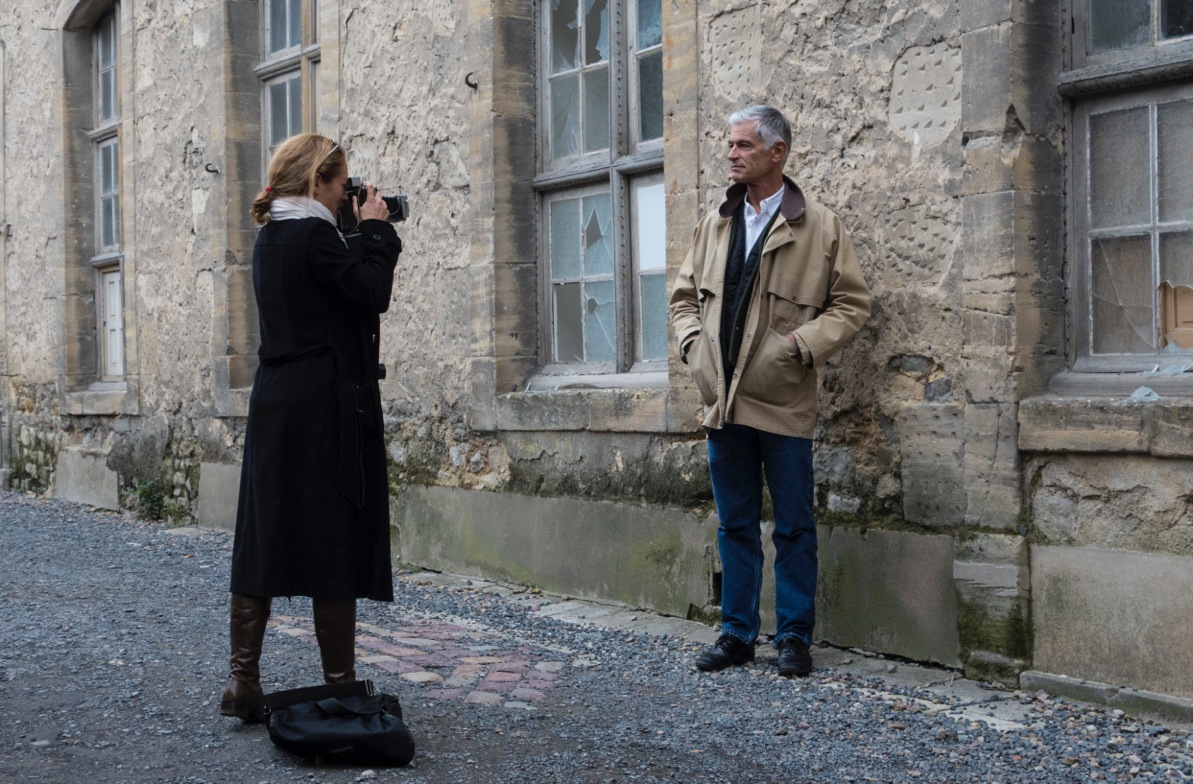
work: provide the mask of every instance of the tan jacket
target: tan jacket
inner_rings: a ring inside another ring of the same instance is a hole
[[[783,435],[811,438],[815,428],[817,405],[817,369],[855,335],[870,315],[870,295],[851,243],[839,218],[830,209],[806,198],[795,183],[785,177],[786,188],[779,212],[766,237],[753,290],[749,297],[745,329],[733,379],[726,380],[720,347],[724,277],[733,215],[745,198],[745,185],[731,186],[721,207],[705,216],[695,229],[692,245],[674,283],[669,302],[670,319],[678,344],[705,406],[704,427],[715,429],[732,422]],[[794,345],[783,336],[794,332],[798,342]]]

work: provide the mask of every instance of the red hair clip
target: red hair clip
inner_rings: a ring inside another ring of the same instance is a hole
[[[266,192],[272,192],[272,190],[273,190],[271,186],[266,185],[264,188],[265,193]]]

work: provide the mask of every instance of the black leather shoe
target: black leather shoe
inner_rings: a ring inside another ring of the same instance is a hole
[[[807,645],[801,640],[795,637],[787,637],[778,644],[779,651],[778,658],[778,674],[783,677],[807,676],[812,668],[812,659]]]
[[[696,664],[698,669],[708,672],[715,672],[734,666],[745,664],[754,660],[754,645],[748,645],[732,635],[722,634],[713,646],[705,650],[697,657]]]

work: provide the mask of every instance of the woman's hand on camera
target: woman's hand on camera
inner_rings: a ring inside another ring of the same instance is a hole
[[[363,205],[358,205],[354,199],[353,208],[359,221],[368,220],[386,220],[389,214],[388,207],[371,183],[366,182],[365,186],[368,196]]]

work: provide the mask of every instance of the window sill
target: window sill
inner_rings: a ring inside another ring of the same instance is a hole
[[[138,414],[135,394],[126,382],[98,382],[90,385],[85,389],[65,393],[63,403],[64,413],[76,416]]]
[[[1087,391],[1086,396],[1048,395],[1024,400],[1018,405],[1019,449],[1025,452],[1064,452],[1150,455],[1167,458],[1193,458],[1193,397],[1161,397],[1149,400],[1132,400],[1124,397],[1094,396]],[[1193,385],[1185,384],[1186,395],[1193,394]]]
[[[1142,387],[1149,388],[1161,396],[1176,397],[1193,397],[1193,372],[1160,372],[1063,372],[1054,376],[1048,388],[1052,394],[1064,397],[1127,397]]]
[[[690,395],[669,389],[666,372],[577,376],[535,376],[523,391],[496,396],[496,428],[501,431],[585,431],[638,433],[693,432],[694,426],[691,410],[700,404]]]

